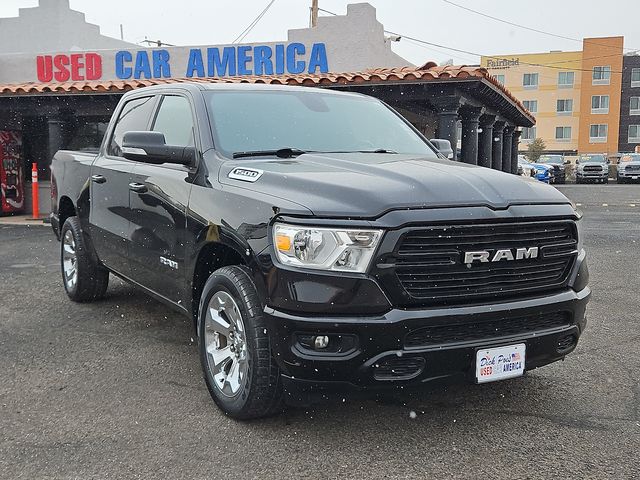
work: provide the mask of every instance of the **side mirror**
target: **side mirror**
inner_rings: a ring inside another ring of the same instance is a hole
[[[607,159],[606,163],[609,164],[611,164],[611,160],[609,159]]]
[[[452,148],[449,140],[443,139],[431,139],[430,141],[435,148],[448,159],[453,159],[454,157]]]
[[[167,146],[163,133],[151,131],[131,131],[124,133],[123,138],[122,153],[125,159],[155,164],[171,163],[185,165],[193,165],[196,155],[194,147]]]
[[[571,161],[569,160],[565,160],[564,163],[566,165],[570,165],[571,163]]]

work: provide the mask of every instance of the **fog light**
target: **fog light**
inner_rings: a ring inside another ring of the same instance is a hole
[[[315,349],[326,349],[329,344],[329,337],[325,335],[326,336],[316,336],[314,339],[314,345]]]

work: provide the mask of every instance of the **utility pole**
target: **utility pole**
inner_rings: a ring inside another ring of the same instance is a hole
[[[310,25],[311,27],[315,27],[317,26],[318,16],[319,11],[318,0],[312,0],[311,13],[311,18]]]

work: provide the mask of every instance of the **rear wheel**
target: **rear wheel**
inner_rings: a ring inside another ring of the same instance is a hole
[[[200,355],[205,380],[213,400],[225,414],[238,419],[249,419],[272,415],[282,409],[282,389],[279,369],[272,356],[266,322],[262,314],[262,308],[254,284],[245,268],[237,266],[228,266],[215,271],[206,282],[202,293],[198,317]]]
[[[102,298],[106,292],[108,284],[109,272],[97,262],[94,252],[90,251],[90,246],[84,238],[78,217],[74,216],[66,220],[61,231],[61,265],[63,284],[70,299],[77,302],[84,302],[96,300]]]

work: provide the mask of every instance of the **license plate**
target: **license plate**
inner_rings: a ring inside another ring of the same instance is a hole
[[[476,382],[482,383],[517,377],[523,375],[525,367],[525,361],[526,345],[523,343],[514,345],[482,349],[478,350],[476,354]]]

